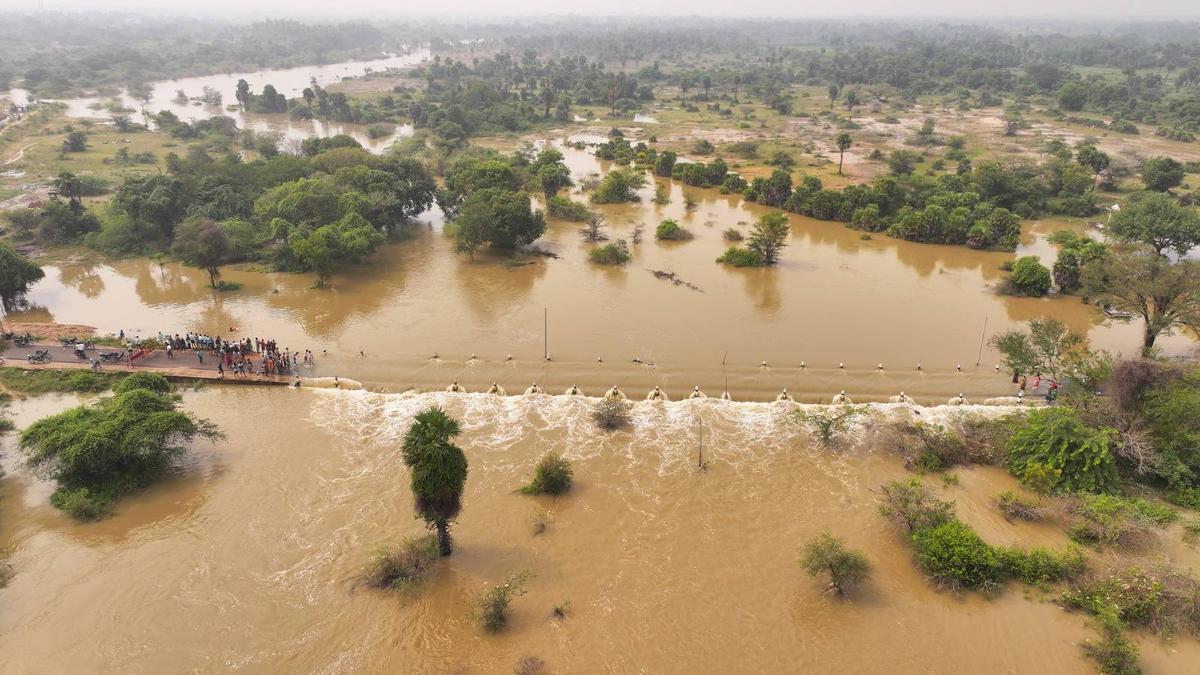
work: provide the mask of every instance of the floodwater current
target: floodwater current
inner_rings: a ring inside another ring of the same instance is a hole
[[[698,386],[713,396],[728,388],[736,399],[770,399],[783,388],[814,403],[842,390],[864,399],[884,400],[903,391],[929,404],[963,393],[970,399],[1015,394],[1010,373],[995,372],[998,356],[986,343],[989,336],[1050,315],[1089,335],[1094,347],[1132,355],[1140,345],[1138,324],[1114,322],[1076,297],[1037,299],[999,296],[990,289],[1006,275],[998,267],[1013,254],[905,242],[877,234],[869,239],[841,224],[791,216],[792,230],[780,264],[770,269],[737,269],[714,263],[726,246],[724,229],[743,232],[768,209],[730,196],[670,183],[670,203],[654,204],[652,185],[644,189],[639,203],[597,207],[606,216],[608,237],[632,241],[634,228],[643,228],[642,243],[630,245],[634,260],[620,269],[592,264],[576,223],[551,219],[540,246],[558,256],[514,260],[484,254],[472,260],[455,253],[435,207],[404,241],[387,245],[369,263],[337,274],[328,290],[311,289],[312,276],[227,269],[222,278],[243,285],[237,292],[211,292],[204,271],[141,258],[110,262],[71,260],[46,266],[47,275],[27,296],[33,308],[12,318],[88,324],[107,332],[146,336],[162,331],[273,338],[292,350],[318,353],[318,373],[347,377],[391,391],[440,389],[456,379],[471,390],[485,390],[494,380],[512,392],[535,382],[560,390],[575,384],[595,395],[615,384],[639,396],[657,384],[676,398]],[[576,180],[609,169],[588,152],[561,144]],[[654,241],[654,227],[664,218],[676,219],[696,236],[687,242]],[[1023,251],[1054,260],[1044,229],[1028,225]],[[1179,354],[1195,348],[1189,336],[1175,336],[1160,342],[1166,354]],[[653,272],[672,272],[674,281]]]
[[[903,537],[878,513],[873,490],[886,481],[910,476],[897,457],[869,443],[832,449],[812,447],[785,419],[786,404],[701,401],[636,404],[629,430],[599,434],[589,420],[590,400],[575,397],[420,394],[211,387],[185,395],[185,406],[223,426],[228,439],[196,445],[191,460],[164,482],[119,504],[115,516],[94,524],[73,524],[46,503],[50,487],[15,468],[8,438],[0,538],[16,576],[0,594],[0,662],[6,672],[186,672],[191,671],[501,673],[528,655],[543,659],[553,672],[889,672],[1090,673],[1077,643],[1093,634],[1085,619],[1014,585],[995,600],[937,591],[915,568]],[[436,402],[464,422],[459,442],[471,462],[462,515],[454,530],[457,551],[412,595],[370,591],[355,579],[373,547],[419,533],[398,446],[413,414]],[[959,515],[995,545],[1065,547],[1064,532],[1043,524],[1007,524],[989,500],[1016,483],[997,468],[959,470],[959,484],[935,489],[957,503]],[[871,558],[872,579],[844,601],[823,593],[823,583],[804,575],[797,562],[803,541],[829,528]],[[522,569],[533,572],[526,595],[514,598],[509,628],[498,636],[485,635],[469,618],[472,594]],[[557,500],[516,494],[543,452],[564,452],[576,468],[576,489]],[[1142,639],[1142,663],[1148,673],[1186,672],[1200,657],[1200,643]],[[19,426],[67,404],[69,400],[35,399],[14,405]],[[879,419],[912,416],[902,407],[878,406]],[[1172,561],[1195,569],[1197,554],[1187,548]],[[931,422],[956,413],[942,407],[921,412]],[[707,470],[697,470],[701,433]],[[534,518],[547,522],[545,533],[534,535]],[[566,619],[552,617],[555,606],[565,606]]]
[[[843,388],[857,400],[883,400],[903,390],[929,405],[964,391],[971,400],[1014,392],[981,337],[1054,315],[1113,353],[1137,351],[1139,327],[1112,323],[1076,298],[1018,299],[991,293],[1007,254],[909,243],[795,216],[782,263],[773,269],[739,270],[716,265],[725,228],[743,231],[767,209],[709,191],[670,183],[670,204],[656,205],[649,186],[637,204],[600,207],[613,240],[645,230],[625,268],[592,266],[575,223],[552,220],[540,244],[558,258],[459,257],[434,211],[404,240],[387,246],[366,265],[337,274],[328,290],[310,289],[311,276],[227,269],[240,291],[211,292],[204,271],[143,259],[100,261],[74,257],[49,266],[17,319],[80,323],[133,336],[186,331],[276,339],[290,349],[317,352],[316,375],[339,375],[368,385],[359,391],[210,386],[184,395],[184,406],[223,428],[226,439],[201,443],[167,480],[120,503],[111,519],[76,525],[47,504],[52,487],[19,466],[11,433],[1,440],[0,547],[14,576],[0,594],[0,672],[510,672],[525,656],[543,659],[551,672],[874,672],[1087,673],[1093,669],[1077,646],[1095,630],[1039,593],[1012,586],[994,600],[937,591],[915,568],[903,537],[878,514],[874,490],[885,481],[909,477],[899,458],[872,442],[868,424],[847,447],[817,448],[784,417],[790,405],[762,403],[786,386],[802,402],[824,401]],[[367,591],[355,579],[373,547],[420,533],[397,448],[414,413],[436,402],[462,421],[470,471],[454,552],[413,595]],[[935,487],[987,541],[999,545],[1065,547],[1066,535],[1053,525],[1005,522],[990,501],[1016,484],[998,468],[960,469],[958,484]],[[658,384],[677,400],[698,384],[712,397],[728,388],[738,401],[637,402],[631,428],[606,435],[594,430],[587,397],[443,394],[452,379],[477,392],[495,380],[515,394],[535,380],[554,393],[575,383],[594,396],[615,383],[636,399]],[[872,579],[844,601],[829,595],[797,565],[802,542],[827,528],[870,557]],[[486,636],[468,617],[473,593],[522,569],[533,572],[526,594],[514,599],[508,631]],[[517,495],[539,457],[559,450],[574,462],[577,487],[558,500]],[[1183,638],[1168,642],[1140,636],[1141,664],[1147,673],[1190,673],[1200,661],[1200,644]],[[11,411],[19,428],[80,401],[54,396],[15,401]],[[696,235],[691,242],[655,242],[652,230],[662,218],[675,218]],[[609,168],[584,151],[563,147],[576,180]],[[1029,225],[1022,251],[1052,259],[1045,226]],[[1164,543],[1163,556],[1193,572],[1200,561],[1194,549]],[[981,409],[917,408],[927,422]],[[912,416],[911,408],[880,405],[871,419]],[[1194,349],[1189,337],[1164,340],[1168,354]],[[307,70],[294,82],[266,77],[284,92],[308,82]],[[158,85],[169,99],[179,84]]]

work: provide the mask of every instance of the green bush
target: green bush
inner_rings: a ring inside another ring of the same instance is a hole
[[[535,473],[533,481],[521,490],[524,494],[543,494],[560,495],[570,490],[573,483],[573,472],[568,460],[557,453],[550,453],[543,457],[535,467]]]
[[[562,196],[554,196],[547,200],[547,210],[550,216],[561,219],[579,222],[585,222],[591,215],[591,211],[583,204]]]
[[[363,583],[374,588],[408,590],[419,583],[439,556],[436,537],[428,535],[422,537],[408,538],[398,545],[381,547],[372,552],[371,557],[362,576]]]
[[[138,372],[129,375],[113,385],[113,394],[120,394],[137,389],[145,389],[160,394],[167,394],[171,389],[171,384],[161,375],[153,373]]]
[[[1101,627],[1102,639],[1098,641],[1092,640],[1085,641],[1081,646],[1085,654],[1096,662],[1101,673],[1105,675],[1140,675],[1142,671],[1138,665],[1138,648],[1121,630],[1120,624],[1114,621],[1103,621]]]
[[[882,502],[880,508],[881,514],[894,520],[901,524],[910,532],[935,527],[954,519],[954,507],[953,503],[937,499],[919,480],[914,478],[908,481],[893,481],[881,486]]]
[[[57,489],[51,498],[52,504],[78,518],[89,519],[103,516],[116,499],[155,480],[178,458],[186,454],[188,442],[198,437],[217,438],[221,435],[212,424],[177,409],[177,399],[161,392],[168,385],[160,375],[143,374],[130,376],[117,385],[121,388],[111,397],[102,399],[91,405],[76,407],[35,422],[21,434],[19,446],[32,470],[57,482]]]
[[[594,248],[589,251],[589,257],[592,262],[603,265],[623,265],[627,263],[631,260],[631,254],[627,245],[623,239],[618,241]]]
[[[523,587],[532,575],[529,571],[523,571],[509,577],[502,583],[484,591],[477,596],[474,602],[474,617],[487,632],[494,633],[501,631],[507,624],[507,612],[513,597],[524,594]]]
[[[1063,601],[1067,606],[1098,616],[1113,615],[1127,626],[1148,627],[1164,633],[1168,625],[1163,583],[1157,576],[1139,567],[1132,566],[1106,575],[1087,578],[1071,585],[1063,594]]]
[[[916,561],[923,571],[939,583],[955,588],[986,589],[997,586],[1003,579],[1003,570],[999,555],[970,528],[955,518],[935,526],[918,529],[911,535]]]
[[[1130,499],[1106,494],[1084,494],[1071,501],[1069,509],[1074,519],[1069,530],[1072,538],[1083,543],[1105,546],[1136,547],[1145,545],[1151,542],[1150,527],[1160,527],[1177,520],[1179,514],[1167,507],[1153,504],[1139,498]]]
[[[1033,411],[1016,421],[1016,427],[1007,442],[1008,457],[1006,463],[1012,473],[1023,481],[1030,469],[1044,465],[1059,473],[1053,489],[1071,492],[1113,492],[1119,488],[1115,460],[1110,446],[1113,432],[1107,429],[1098,430],[1087,427],[1071,407],[1057,406]]]
[[[829,575],[831,589],[843,594],[847,586],[857,583],[865,579],[869,571],[869,563],[865,555],[858,551],[846,548],[843,541],[827,532],[823,532],[805,545],[800,563],[811,576]]]
[[[995,496],[996,506],[1008,520],[1017,520],[1036,521],[1043,520],[1047,515],[1049,509],[1039,506],[1036,502],[1027,499],[1012,491],[1005,491]]]
[[[1012,266],[1012,272],[1003,289],[1007,294],[1030,296],[1042,296],[1049,292],[1052,285],[1052,278],[1051,271],[1041,263],[1037,256],[1025,256],[1016,260]]]
[[[727,264],[737,267],[755,267],[764,266],[764,260],[756,253],[746,248],[740,247],[729,247],[721,256],[716,259],[716,262]]]
[[[1045,549],[1035,548],[1027,551],[1014,548],[995,548],[1001,571],[1004,577],[1019,580],[1030,585],[1043,585],[1077,577],[1086,570],[1086,559],[1077,548],[1072,547],[1064,553],[1057,553]]]
[[[112,490],[93,490],[86,487],[60,488],[52,494],[50,500],[52,505],[76,519],[82,521],[96,520],[107,516],[116,497]]]
[[[675,221],[669,219],[665,219],[657,227],[655,233],[656,239],[661,240],[683,241],[692,239],[694,236],[690,231],[682,227]]]

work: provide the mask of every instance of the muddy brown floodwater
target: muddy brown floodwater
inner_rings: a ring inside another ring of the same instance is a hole
[[[348,78],[391,69],[405,69],[429,59],[428,48],[416,48],[403,54],[370,60],[240,73],[188,77],[151,83],[148,100],[135,99],[126,92],[110,97],[86,97],[63,100],[69,117],[109,119],[112,115],[106,104],[116,101],[137,122],[143,122],[142,117],[166,110],[187,121],[222,115],[233,118],[239,128],[279,134],[283,138],[300,140],[313,136],[350,135],[372,151],[380,152],[401,137],[413,134],[411,125],[397,125],[392,133],[372,139],[367,135],[367,125],[311,120],[292,120],[285,114],[244,113],[237,107],[236,90],[238,80],[245,79],[254,93],[260,93],[264,85],[273,85],[278,92],[290,98],[298,97],[313,80],[324,87]],[[181,102],[175,99],[179,90],[191,98],[200,97],[206,87],[222,94],[222,104],[218,106],[202,105],[194,101]],[[15,104],[29,103],[29,93],[22,89],[12,89],[5,96]]]
[[[1090,673],[1076,643],[1092,634],[1084,619],[1013,585],[997,600],[938,592],[916,570],[901,536],[878,514],[873,490],[883,482],[908,476],[897,456],[862,445],[829,450],[811,447],[775,404],[708,401],[636,404],[630,430],[597,434],[587,415],[592,401],[569,397],[509,397],[212,387],[185,396],[185,405],[222,425],[229,438],[196,446],[191,461],[160,485],[120,503],[115,516],[95,524],[75,525],[46,503],[50,487],[14,467],[9,436],[0,542],[16,575],[0,595],[0,660],[7,672],[185,672],[190,671],[500,673],[530,654],[545,660],[553,672],[975,672]],[[454,553],[413,597],[358,588],[354,580],[374,545],[420,533],[397,447],[414,413],[435,402],[460,419],[471,468]],[[1015,485],[1000,469],[961,470],[959,486],[936,488],[984,538],[996,544],[1066,546],[1065,534],[1044,524],[1007,524],[988,503],[992,495]],[[870,581],[845,601],[822,594],[824,584],[803,574],[797,562],[803,542],[827,527],[867,553],[874,570]],[[471,594],[525,568],[533,572],[527,594],[515,599],[508,631],[485,636],[468,618]],[[515,494],[545,451],[565,452],[575,466],[577,488],[558,500]],[[1186,672],[1200,657],[1197,642],[1142,639],[1143,664],[1150,673]],[[74,400],[46,398],[16,403],[21,426]],[[695,469],[701,423],[708,470]],[[535,537],[530,520],[544,512],[548,531]],[[904,411],[880,405],[877,419],[901,417]],[[932,422],[960,411],[925,409]],[[553,620],[552,609],[566,603],[567,619]]]
[[[997,296],[989,288],[1005,276],[998,268],[1011,254],[906,242],[879,235],[868,240],[842,224],[791,216],[792,233],[779,265],[769,269],[734,269],[713,262],[726,246],[721,233],[729,227],[743,231],[768,209],[711,191],[671,184],[669,205],[655,205],[652,185],[643,190],[641,203],[600,207],[612,238],[630,239],[635,225],[644,226],[644,237],[623,269],[590,264],[576,223],[552,220],[540,244],[560,257],[510,261],[484,255],[473,261],[455,254],[435,209],[408,240],[384,247],[368,264],[336,275],[329,290],[313,290],[311,276],[226,270],[224,279],[244,284],[240,291],[217,293],[208,289],[204,271],[141,259],[53,264],[28,297],[35,308],[15,318],[81,323],[134,335],[189,331],[275,338],[291,349],[316,351],[320,374],[345,376],[387,390],[440,389],[455,379],[474,391],[497,381],[512,393],[535,382],[559,390],[574,384],[595,395],[616,383],[638,398],[657,383],[677,398],[698,385],[714,396],[727,386],[736,398],[763,400],[785,388],[813,403],[841,390],[865,399],[884,400],[902,390],[924,402],[941,402],[961,392],[969,398],[1015,394],[1008,374],[993,372],[999,357],[986,346],[976,367],[984,325],[989,336],[1042,316],[1055,316],[1088,335],[1095,347],[1128,354],[1138,351],[1139,325],[1104,322],[1103,313],[1073,297],[1038,299]],[[696,235],[691,242],[655,242],[653,229],[663,218],[674,218]],[[1052,263],[1054,252],[1044,239],[1051,226],[1027,226],[1025,251]],[[564,150],[576,179],[608,169],[586,151]],[[1168,354],[1179,354],[1195,348],[1189,336],[1176,336],[1160,342]],[[669,271],[695,288],[655,277],[653,270]],[[685,194],[697,200],[697,209],[685,210]],[[541,359],[545,343],[553,358],[549,364]]]

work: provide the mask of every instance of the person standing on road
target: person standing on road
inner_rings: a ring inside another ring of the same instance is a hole
[[[203,352],[199,349],[198,348],[195,352],[200,365],[203,365],[204,361],[203,356]]]

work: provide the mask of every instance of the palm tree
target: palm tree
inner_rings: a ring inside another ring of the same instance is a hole
[[[846,150],[852,146],[852,139],[848,133],[843,132],[836,135],[835,142],[839,152],[839,165],[838,174],[842,175],[842,167],[845,149]]]
[[[468,470],[468,461],[462,450],[449,440],[460,433],[459,422],[434,405],[418,414],[406,435],[402,447],[403,462],[411,469],[411,485],[417,514],[425,520],[428,527],[436,530],[440,555],[445,556],[452,554],[452,543],[448,526],[461,510],[461,499]]]

